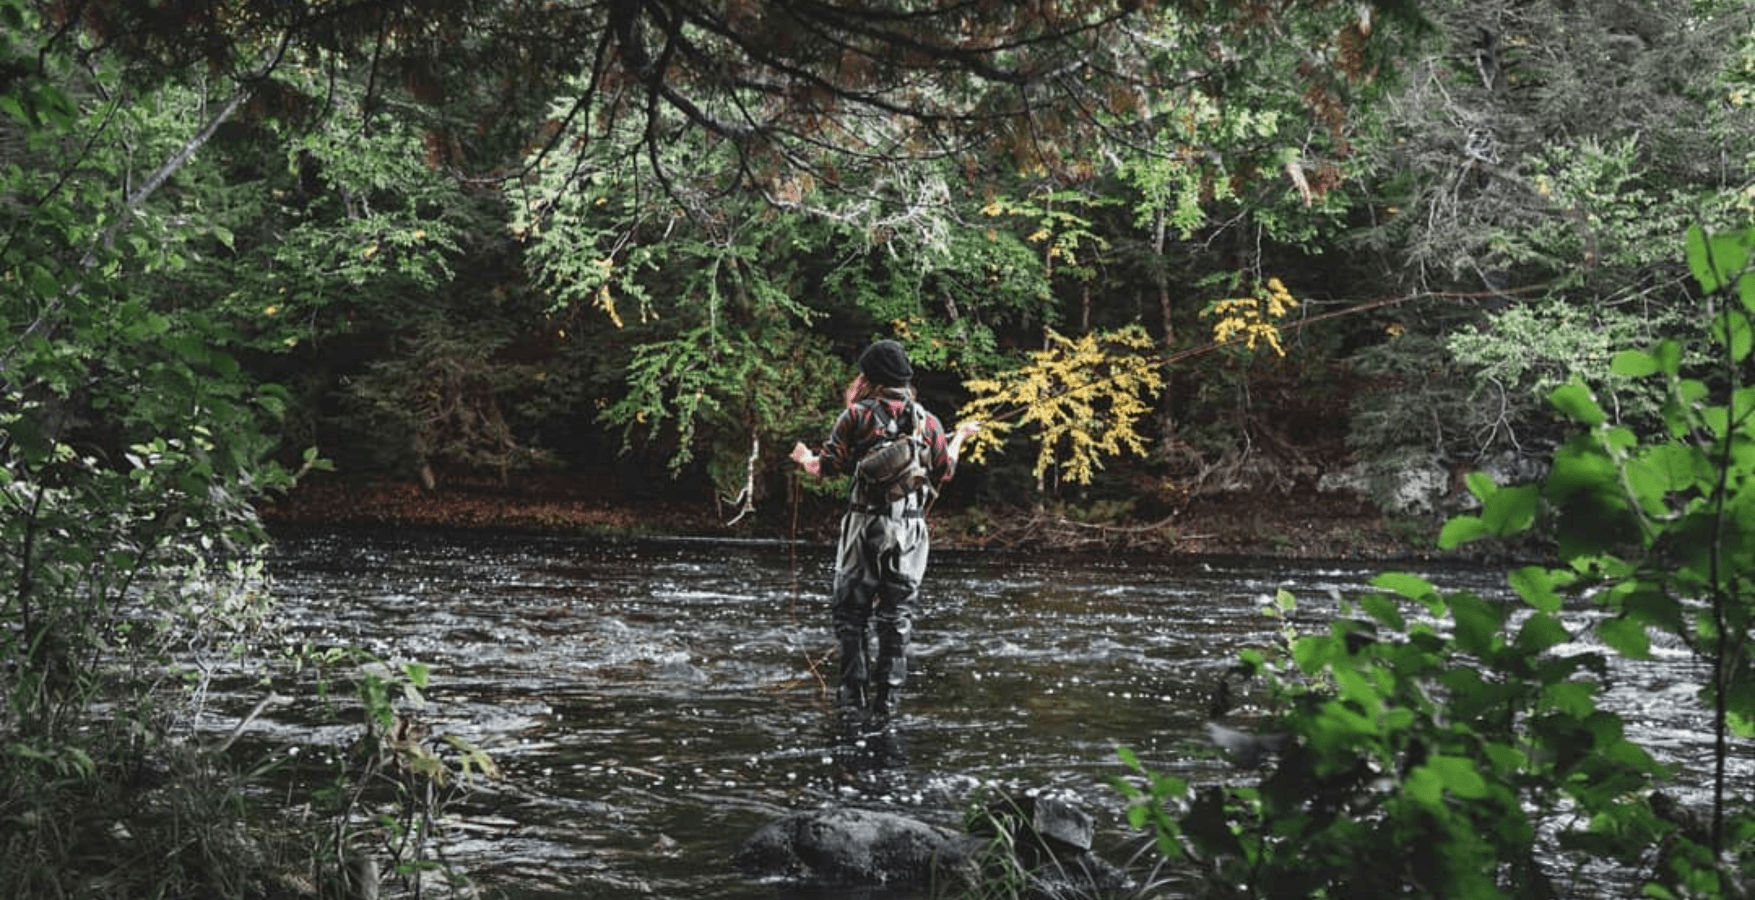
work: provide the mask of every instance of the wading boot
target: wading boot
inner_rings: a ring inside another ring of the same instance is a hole
[[[872,687],[869,706],[874,718],[879,721],[887,721],[894,716],[902,687],[906,678],[906,641],[884,636],[879,640],[879,654],[872,672]]]
[[[866,644],[864,639],[842,638],[841,643],[841,671],[836,703],[838,707],[865,708],[867,699],[867,663]]]
[[[873,688],[871,694],[869,708],[872,721],[877,724],[887,724],[896,714],[899,689],[879,681]]]

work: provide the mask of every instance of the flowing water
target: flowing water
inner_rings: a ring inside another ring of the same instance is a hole
[[[861,734],[836,725],[829,700],[833,681],[827,598],[833,551],[828,546],[688,539],[634,541],[591,537],[313,530],[282,532],[272,566],[287,644],[356,645],[383,659],[433,667],[420,720],[486,750],[505,776],[451,802],[437,848],[480,886],[511,898],[707,898],[793,900],[824,895],[751,880],[728,865],[736,846],[762,824],[795,810],[841,805],[888,809],[954,827],[969,801],[985,790],[1050,790],[1082,804],[1099,822],[1099,850],[1114,858],[1125,839],[1124,802],[1108,781],[1123,773],[1116,747],[1131,747],[1151,769],[1199,781],[1241,778],[1207,746],[1202,728],[1212,688],[1242,648],[1271,645],[1280,626],[1260,610],[1281,587],[1298,596],[1300,627],[1321,630],[1338,597],[1358,595],[1384,566],[1280,561],[937,551],[916,620],[911,675],[898,721],[885,733]],[[1613,695],[1649,747],[1698,767],[1710,749],[1691,696],[1697,679],[1680,653],[1619,683]],[[341,752],[358,727],[324,718],[309,679],[275,686],[292,699],[272,705],[246,730],[246,752],[286,756],[289,770]],[[1503,594],[1500,571],[1402,566],[1445,588]],[[265,691],[247,678],[220,683],[211,727],[228,729]]]

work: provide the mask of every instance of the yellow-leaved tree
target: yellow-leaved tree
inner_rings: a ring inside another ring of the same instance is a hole
[[[1141,326],[1132,326],[1070,338],[1048,330],[1049,347],[1031,353],[1029,363],[1022,368],[964,382],[971,398],[958,412],[959,421],[984,421],[984,427],[969,438],[962,455],[973,462],[981,462],[987,449],[998,449],[1015,429],[1032,430],[1039,447],[1034,471],[1039,492],[1051,467],[1058,466],[1065,481],[1088,485],[1105,458],[1130,451],[1144,455],[1146,447],[1135,425],[1152,411],[1154,400],[1163,387],[1159,360],[1150,355],[1156,344]]]
[[[1269,278],[1245,296],[1216,301],[1200,314],[1215,317],[1214,342],[1225,346],[1242,340],[1252,352],[1260,342],[1266,342],[1280,357],[1285,355],[1278,323],[1299,304],[1279,278]]]

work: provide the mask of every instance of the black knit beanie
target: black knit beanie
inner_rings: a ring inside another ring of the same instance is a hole
[[[867,380],[884,386],[901,387],[911,383],[913,372],[905,351],[901,344],[893,340],[885,339],[874,342],[859,358],[859,368]]]

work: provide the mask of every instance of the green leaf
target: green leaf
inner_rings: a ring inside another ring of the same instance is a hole
[[[1466,799],[1478,799],[1487,796],[1487,784],[1476,769],[1473,761],[1462,757],[1435,755],[1426,760],[1425,767],[1433,772],[1444,787],[1456,796]]]
[[[1642,452],[1636,463],[1638,467],[1647,469],[1660,479],[1666,492],[1685,490],[1700,482],[1702,478],[1710,478],[1714,472],[1713,465],[1704,458],[1700,449],[1692,445],[1680,443],[1654,444]]]
[[[1596,685],[1587,681],[1560,681],[1542,688],[1542,700],[1550,706],[1576,719],[1582,719],[1597,711],[1596,695],[1597,691]]]
[[[1515,772],[1520,770],[1528,764],[1528,755],[1521,750],[1510,745],[1499,743],[1489,743],[1483,749],[1484,754],[1494,765],[1499,772]]]
[[[1388,572],[1376,576],[1371,582],[1372,586],[1390,591],[1411,600],[1431,605],[1436,598],[1436,592],[1431,583],[1420,577],[1408,573]]]
[[[1638,436],[1630,429],[1624,426],[1610,426],[1603,428],[1600,432],[1600,439],[1605,447],[1614,451],[1626,451],[1630,450],[1638,445]]]
[[[1649,376],[1660,371],[1657,359],[1650,354],[1635,350],[1625,350],[1616,354],[1611,360],[1610,369],[1613,373],[1627,377],[1637,378]]]
[[[1716,290],[1727,287],[1732,276],[1742,272],[1749,265],[1749,251],[1751,239],[1755,237],[1755,230],[1741,229],[1712,235],[1709,240],[1711,260],[1718,276],[1719,286]]]
[[[1634,583],[1626,593],[1617,600],[1623,612],[1634,620],[1645,625],[1659,628],[1671,634],[1680,635],[1686,634],[1685,612],[1682,603],[1658,585],[1647,585]]]
[[[1488,474],[1478,471],[1469,472],[1465,479],[1466,486],[1473,496],[1484,502],[1499,488],[1497,484]]]
[[[1746,360],[1755,344],[1755,331],[1752,331],[1748,317],[1738,310],[1725,308],[1712,321],[1711,332],[1714,339],[1728,350],[1733,361],[1740,363]]]
[[[1665,512],[1665,499],[1669,490],[1669,481],[1666,473],[1655,468],[1643,460],[1634,460],[1625,468],[1625,479],[1631,497],[1649,514],[1660,515]]]
[[[410,662],[403,664],[402,668],[405,675],[412,684],[423,689],[428,686],[431,669],[430,665]]]
[[[1354,723],[1361,726],[1362,733],[1374,734],[1378,731],[1376,719],[1383,706],[1383,694],[1376,684],[1358,670],[1337,666],[1332,673],[1339,696],[1357,705],[1366,715]]]
[[[1370,594],[1359,600],[1359,606],[1377,622],[1398,631],[1405,629],[1406,623],[1396,603],[1389,597],[1379,594]]]
[[[1482,526],[1498,537],[1509,537],[1525,531],[1534,521],[1540,502],[1540,487],[1534,483],[1501,489],[1485,500],[1482,518]]]
[[[1662,372],[1670,376],[1675,376],[1680,372],[1681,346],[1679,342],[1673,339],[1665,339],[1657,344],[1653,349],[1653,357]]]
[[[1291,647],[1293,660],[1300,670],[1311,675],[1319,673],[1332,661],[1342,655],[1342,645],[1330,636],[1322,635],[1311,635],[1297,639]]]
[[[1593,427],[1603,424],[1608,418],[1589,390],[1580,383],[1572,382],[1555,389],[1550,395],[1550,402],[1561,412],[1580,424]]]
[[[1745,386],[1732,392],[1730,405],[1733,418],[1744,425],[1743,432],[1748,434],[1748,424],[1755,415],[1755,386]]]
[[[1685,240],[1685,249],[1687,261],[1690,271],[1703,290],[1709,293],[1716,292],[1721,284],[1704,229],[1697,225],[1690,225]]]
[[[1566,642],[1571,639],[1563,624],[1551,614],[1544,612],[1537,612],[1529,617],[1520,628],[1514,644],[1517,648],[1528,654],[1536,654]]]
[[[1596,631],[1599,638],[1607,645],[1629,659],[1650,659],[1650,639],[1644,625],[1629,618],[1618,617],[1603,620],[1597,624]]]
[[[1498,607],[1472,594],[1457,594],[1448,598],[1455,624],[1455,640],[1465,651],[1479,655],[1485,655],[1493,649],[1497,637],[1504,623],[1504,612]]]
[[[17,97],[10,95],[2,95],[0,99],[0,111],[19,123],[27,127],[31,125],[30,118]]]
[[[1428,807],[1435,807],[1441,804],[1444,784],[1440,776],[1427,765],[1422,765],[1410,772],[1404,784],[1405,790],[1416,801]]]
[[[1545,486],[1549,499],[1560,504],[1578,493],[1609,494],[1618,491],[1619,471],[1614,462],[1588,435],[1580,434],[1570,439],[1555,452]]]
[[[1471,541],[1490,536],[1491,532],[1477,516],[1456,516],[1447,521],[1442,529],[1437,541],[1440,549],[1449,550]]]
[[[1562,599],[1555,589],[1553,578],[1549,571],[1539,566],[1526,566],[1513,571],[1508,576],[1508,580],[1513,589],[1533,608],[1546,613],[1558,612],[1562,605]]]
[[[1755,236],[1755,230],[1739,230],[1709,236],[1697,226],[1691,226],[1686,237],[1686,253],[1689,267],[1696,280],[1707,293],[1714,293],[1728,286],[1732,278],[1742,272],[1748,264],[1750,242]]]
[[[1728,408],[1720,406],[1714,406],[1700,411],[1700,419],[1715,438],[1722,439],[1728,436],[1731,430],[1731,422]]]

